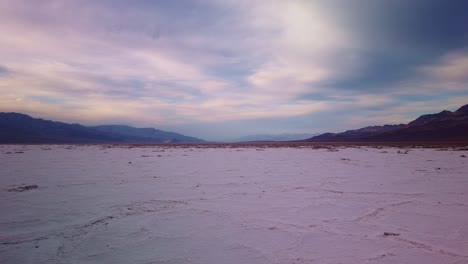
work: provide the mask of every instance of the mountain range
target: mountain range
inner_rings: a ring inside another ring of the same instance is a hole
[[[407,124],[375,126],[370,126],[354,130],[350,130],[340,133],[326,133],[304,140],[310,142],[455,142],[459,141],[464,142],[468,141],[468,104],[461,107],[454,112],[444,110],[440,113],[423,115],[412,121]]]
[[[204,140],[172,132],[168,132],[152,128],[138,128],[122,125],[85,126],[78,124],[71,124],[35,118],[19,113],[0,113],[0,143],[119,143],[123,142],[132,143],[186,142],[204,142]],[[241,138],[235,141],[286,141],[290,140],[310,142],[459,142],[468,142],[468,104],[453,112],[445,110],[439,113],[423,115],[407,124],[403,124],[376,126],[371,126],[339,133],[325,133],[302,140],[298,139],[311,136],[306,134],[260,135],[249,136]]]
[[[138,128],[122,125],[85,126],[78,124],[71,124],[40,119],[31,117],[27,115],[18,113],[0,113],[0,143],[107,143],[116,143],[120,142],[137,143],[177,142],[203,142],[202,139],[187,136],[172,132],[168,132],[151,128]]]
[[[227,141],[232,142],[252,142],[271,141],[289,141],[300,140],[312,137],[318,135],[318,133],[313,134],[311,133],[293,134],[285,133],[283,134],[259,134],[244,136],[236,139],[230,140]]]

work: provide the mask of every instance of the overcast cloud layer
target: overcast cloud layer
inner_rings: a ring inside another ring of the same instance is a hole
[[[368,0],[338,1],[230,1],[226,0],[196,1],[132,1],[114,0],[94,1],[38,0],[34,1],[0,0],[0,111],[25,113],[38,117],[87,124],[117,123],[171,130],[211,140],[263,133],[310,133],[340,130],[368,125],[407,122],[421,114],[444,110],[453,110],[468,102],[468,30],[467,1],[398,0],[390,1]]]

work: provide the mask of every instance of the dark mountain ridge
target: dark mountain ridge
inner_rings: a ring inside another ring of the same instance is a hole
[[[354,130],[350,130],[340,133],[327,133],[305,140],[311,142],[445,142],[468,141],[468,104],[461,107],[454,112],[445,110],[435,114],[431,114],[423,115],[405,125],[404,124],[396,125],[372,126]]]
[[[306,141],[319,141],[324,142],[331,141],[329,142],[354,141],[359,141],[364,138],[369,137],[375,136],[380,134],[393,131],[405,127],[404,123],[399,125],[394,125],[374,126],[370,126],[354,130],[348,130],[344,132],[340,133],[325,133],[309,139]]]
[[[130,143],[134,142],[145,143],[168,142],[202,142],[203,140],[197,138],[185,136],[177,133],[164,131],[151,128],[136,128],[128,126],[114,125],[88,127],[78,124],[70,124],[37,118],[33,118],[27,115],[18,113],[0,113],[0,143],[85,143],[126,142]]]
[[[199,142],[204,141],[197,138],[186,136],[173,132],[168,132],[160,130],[153,128],[137,128],[129,126],[123,125],[101,125],[99,126],[93,126],[89,128],[91,128],[114,137],[124,136],[127,137],[135,142]]]
[[[259,134],[249,135],[230,140],[227,140],[227,142],[267,142],[286,141],[301,140],[312,137],[318,135],[318,133],[312,134],[313,133],[292,134],[286,133],[282,133],[284,134]]]

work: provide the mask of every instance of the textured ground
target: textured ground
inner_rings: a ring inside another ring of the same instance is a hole
[[[413,149],[364,147],[294,148],[281,147],[273,148],[247,147],[234,148],[145,146],[0,146],[0,263],[254,263],[449,263],[468,263],[468,159],[468,150],[444,149]]]

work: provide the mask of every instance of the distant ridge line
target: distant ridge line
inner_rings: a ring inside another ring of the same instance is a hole
[[[181,134],[150,128],[138,128],[122,125],[86,126],[78,124],[72,124],[36,118],[20,113],[9,112],[11,113],[0,112],[0,143],[160,143],[164,142],[168,143],[189,142],[204,142],[204,140],[198,138],[186,136]]]
[[[412,121],[406,124],[375,126],[371,126],[339,133],[326,133],[304,140],[307,142],[468,142],[468,103],[454,112],[445,110],[435,114],[429,114],[423,115]]]

